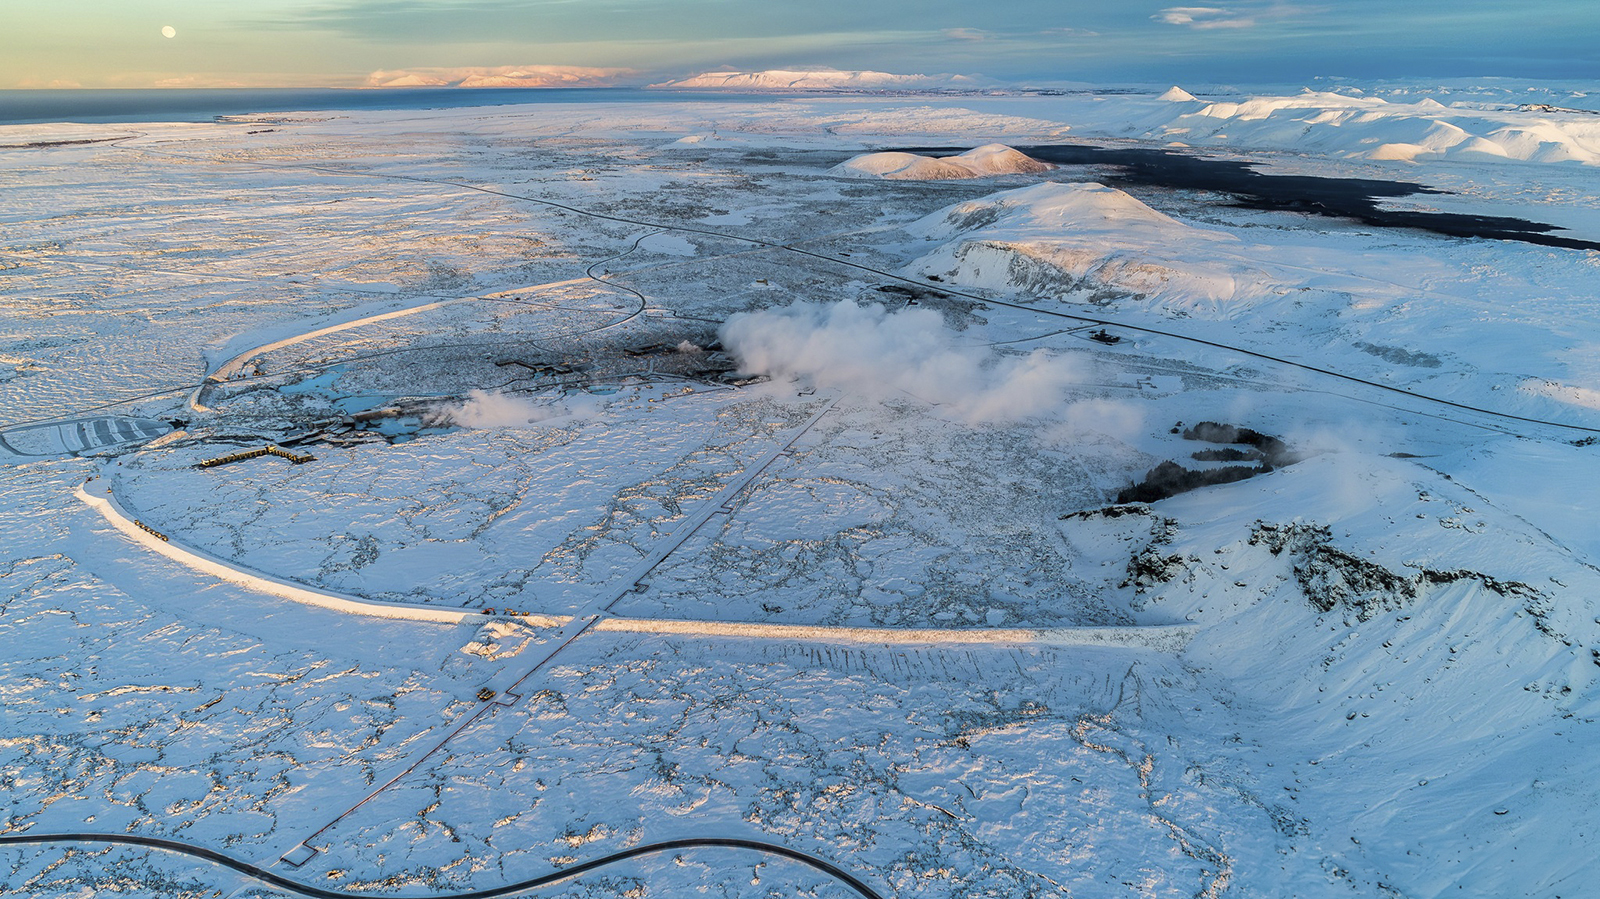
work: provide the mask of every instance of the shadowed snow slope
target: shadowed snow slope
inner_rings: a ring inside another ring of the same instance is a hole
[[[906,152],[881,152],[860,155],[834,167],[829,173],[846,177],[873,178],[900,180],[929,180],[962,179],[1010,174],[1028,174],[1044,172],[1054,168],[1049,164],[1036,160],[1014,149],[1001,144],[988,144],[951,157],[932,158]]]
[[[1226,675],[1235,688],[1264,700],[1265,741],[1284,748],[1288,764],[1266,772],[1263,781],[1280,780],[1296,816],[1313,806],[1323,813],[1300,821],[1309,845],[1352,847],[1342,863],[1351,882],[1386,879],[1398,895],[1443,896],[1465,878],[1480,896],[1567,896],[1594,856],[1542,835],[1556,822],[1592,822],[1592,799],[1553,785],[1594,782],[1594,758],[1573,752],[1580,723],[1594,720],[1596,673],[1591,650],[1599,633],[1589,599],[1600,582],[1586,554],[1561,545],[1490,498],[1423,464],[1352,453],[1330,453],[1234,489],[1226,510],[1196,493],[1160,506],[1175,535],[1159,552],[1174,567],[1149,575],[1150,606],[1202,624],[1189,658]],[[1501,462],[1528,462],[1552,450],[1506,439],[1491,445]],[[1515,849],[1447,863],[1439,848],[1465,843]],[[1066,536],[1085,545],[1112,528],[1090,520]],[[1225,595],[1226,584],[1256,584],[1255,595]]]
[[[914,223],[909,231],[941,246],[916,261],[914,268],[968,286],[1058,293],[1069,290],[1102,290],[1213,301],[1231,300],[1256,294],[1271,286],[1266,275],[1244,262],[1223,257],[1239,250],[1239,240],[1225,233],[1180,222],[1151,208],[1125,192],[1095,183],[1045,183],[955,205]]]

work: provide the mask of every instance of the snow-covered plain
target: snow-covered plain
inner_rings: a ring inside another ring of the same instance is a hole
[[[995,165],[959,179],[856,176],[895,168],[839,165],[891,147],[1056,143],[1082,136],[1160,147],[1179,140],[1277,172],[1404,179],[1451,191],[1402,202],[1544,220],[1600,240],[1593,137],[1581,113],[1317,95],[1225,99],[1157,96],[873,98],[571,105],[249,118],[221,123],[3,127],[0,340],[0,647],[0,894],[22,896],[278,896],[296,893],[190,855],[104,843],[3,841],[87,833],[171,838],[321,889],[402,897],[491,890],[663,840],[759,840],[834,865],[886,896],[1583,896],[1599,874],[1600,540],[1593,527],[1600,470],[1600,254],[1251,210],[1197,191],[1118,187],[1112,170]],[[791,856],[685,845],[618,861],[525,894],[573,896],[855,896],[849,883]],[[1148,504],[1114,504],[1115,494],[1167,459],[1203,471],[1250,450],[1184,438],[1207,419],[1280,437],[1300,462]],[[202,468],[199,463],[276,442],[288,452]]]

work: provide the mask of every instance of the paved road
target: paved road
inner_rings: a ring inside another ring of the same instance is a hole
[[[699,849],[730,849],[750,851],[791,860],[823,873],[844,884],[864,899],[885,899],[863,881],[832,862],[779,844],[738,838],[705,837],[681,839],[645,844],[573,865],[541,876],[497,887],[454,893],[429,894],[416,899],[493,899],[553,884],[636,857]],[[0,834],[0,845],[48,845],[95,844],[135,846],[162,850],[204,860],[225,867],[270,886],[317,899],[371,899],[371,894],[336,891],[297,881],[209,848],[169,839],[128,834],[72,833],[47,834]]]

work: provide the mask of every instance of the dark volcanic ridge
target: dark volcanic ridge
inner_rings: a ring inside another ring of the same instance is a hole
[[[1149,186],[1232,194],[1241,208],[1293,212],[1355,220],[1372,226],[1421,230],[1448,236],[1515,241],[1571,249],[1600,250],[1600,243],[1556,234],[1560,227],[1518,218],[1380,208],[1380,200],[1420,195],[1450,193],[1415,182],[1263,173],[1255,169],[1262,163],[1208,158],[1164,149],[1128,148],[1109,149],[1090,145],[1053,144],[1015,147],[1030,157],[1061,166],[1094,166],[1112,170],[1096,179],[1118,188]],[[965,152],[968,148],[893,148],[899,151],[937,156]]]

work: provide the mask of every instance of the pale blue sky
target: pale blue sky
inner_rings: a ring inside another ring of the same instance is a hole
[[[722,67],[755,68],[825,66],[909,73],[970,73],[1011,81],[1304,82],[1316,76],[1439,78],[1488,75],[1540,79],[1600,79],[1600,0],[1330,0],[1303,2],[1178,0],[1174,2],[1055,0],[439,0],[0,0],[0,87],[72,86],[358,86],[376,71],[541,65],[631,68],[633,84]]]

